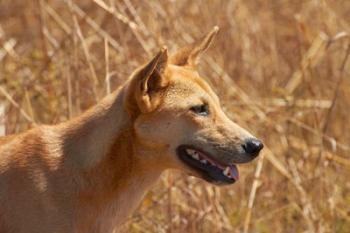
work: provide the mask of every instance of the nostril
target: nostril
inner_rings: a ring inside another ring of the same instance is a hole
[[[263,144],[260,140],[252,138],[246,140],[244,146],[243,144],[243,149],[244,149],[246,153],[251,154],[257,154],[263,148]]]

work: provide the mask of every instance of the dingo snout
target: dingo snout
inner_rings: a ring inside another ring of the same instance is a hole
[[[200,129],[196,129],[188,139],[184,140],[183,144],[179,145],[176,152],[182,162],[183,162],[190,168],[192,173],[201,177],[210,182],[218,184],[229,184],[233,183],[239,179],[239,174],[237,164],[249,162],[255,158],[263,147],[262,142],[252,136],[242,128],[230,121],[225,124],[217,123],[221,119],[212,120],[209,114],[202,118],[201,121],[207,121],[207,123],[202,122],[202,126]],[[215,115],[216,113],[210,113]]]

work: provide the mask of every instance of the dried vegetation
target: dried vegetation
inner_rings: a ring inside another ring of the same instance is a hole
[[[241,166],[241,179],[236,185],[225,188],[213,187],[199,180],[176,173],[165,173],[160,184],[148,194],[139,209],[125,226],[125,232],[208,232],[350,232],[350,129],[349,124],[350,102],[350,63],[349,59],[350,5],[349,0],[282,0],[238,0],[234,1],[224,0],[206,1],[166,0],[162,1],[114,0],[38,0],[34,1],[12,0],[0,0],[0,79],[1,109],[5,109],[0,122],[8,134],[24,131],[36,124],[51,124],[66,120],[82,112],[124,81],[133,70],[153,54],[165,43],[171,51],[192,41],[211,29],[216,24],[222,29],[201,65],[201,72],[218,92],[227,112],[236,122],[249,129],[265,141],[266,147],[257,162]]]

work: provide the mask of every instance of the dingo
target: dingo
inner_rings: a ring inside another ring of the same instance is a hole
[[[207,49],[218,30],[216,26],[203,40],[184,48],[168,58],[167,49],[163,48],[154,58],[134,72],[125,84],[82,115],[58,125],[37,127],[20,134],[0,138],[0,233],[89,233],[102,233],[115,232],[137,206],[144,195],[157,180],[165,169],[177,169],[219,185],[232,184],[239,178],[236,164],[252,161],[263,147],[261,142],[228,118],[221,109],[218,97],[196,71],[196,65],[201,54]]]

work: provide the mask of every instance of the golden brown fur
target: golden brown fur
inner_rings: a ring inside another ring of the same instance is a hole
[[[0,138],[0,233],[31,233],[48,232],[63,233],[72,232],[76,233],[97,232],[105,233],[117,231],[119,227],[136,207],[145,193],[158,178],[165,169],[175,168],[200,177],[197,173],[179,161],[175,153],[176,146],[182,143],[194,143],[217,155],[217,159],[224,162],[228,161],[237,163],[251,161],[240,152],[239,146],[250,134],[229,120],[221,110],[218,98],[205,81],[201,79],[195,69],[195,65],[199,56],[209,45],[217,30],[216,28],[200,42],[185,49],[168,59],[166,49],[162,49],[150,62],[136,70],[127,83],[106,97],[102,101],[80,116],[62,124],[51,126],[41,126],[20,134]],[[197,104],[204,99],[209,102],[213,116],[205,120],[185,111],[190,105]]]

